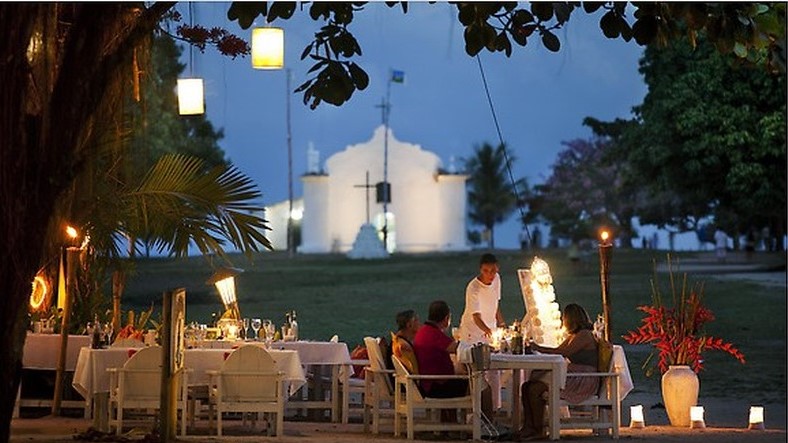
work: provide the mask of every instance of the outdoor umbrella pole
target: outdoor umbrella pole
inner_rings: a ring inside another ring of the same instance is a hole
[[[60,349],[56,371],[56,375],[52,408],[51,412],[53,416],[59,416],[63,394],[63,385],[69,333],[71,295],[76,281],[75,277],[80,249],[76,247],[68,247],[66,254],[66,290],[64,294],[64,299],[60,334],[61,340]]]

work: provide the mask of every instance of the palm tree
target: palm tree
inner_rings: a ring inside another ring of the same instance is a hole
[[[495,148],[488,143],[484,143],[481,147],[477,146],[474,149],[474,156],[465,161],[465,168],[470,177],[468,181],[469,188],[468,193],[469,217],[473,222],[483,225],[490,233],[490,248],[494,249],[494,226],[504,221],[517,207],[516,189],[527,189],[527,182],[522,178],[513,183],[510,179],[508,168],[515,159],[511,156],[507,157],[504,143]]]

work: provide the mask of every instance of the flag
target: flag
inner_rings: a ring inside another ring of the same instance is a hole
[[[391,73],[391,82],[396,83],[404,84],[405,79],[405,75],[404,71],[398,70],[392,70]]]

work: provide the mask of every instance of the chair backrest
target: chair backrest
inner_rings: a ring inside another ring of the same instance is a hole
[[[246,345],[240,347],[231,353],[224,362],[221,370],[222,388],[222,396],[226,399],[238,400],[242,399],[275,400],[278,394],[275,362],[268,352],[260,346]]]
[[[392,356],[392,360],[394,365],[395,371],[395,376],[404,378],[411,375],[408,370],[400,359],[396,356]],[[420,390],[413,379],[406,379],[406,384],[409,385],[407,389],[411,390],[417,401],[423,400]]]
[[[159,345],[150,347],[143,348],[133,354],[125,363],[122,369],[123,374],[120,382],[124,397],[128,399],[156,399],[160,397],[161,387],[162,349]]]
[[[390,395],[393,395],[393,388],[390,377],[382,372],[386,370],[385,358],[384,358],[378,339],[373,337],[365,337],[364,342],[367,349],[370,366],[377,373],[381,375],[376,381],[377,381],[381,378],[385,380],[385,384],[387,391]]]

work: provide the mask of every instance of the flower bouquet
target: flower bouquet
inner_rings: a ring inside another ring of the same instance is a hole
[[[622,336],[629,344],[639,344],[652,343],[655,348],[644,364],[647,376],[652,375],[653,369],[650,364],[656,351],[659,357],[658,364],[661,373],[665,373],[671,365],[689,365],[696,374],[703,369],[702,353],[706,350],[718,350],[726,352],[741,362],[745,363],[744,355],[735,347],[721,338],[706,335],[702,326],[715,319],[713,313],[703,305],[704,285],[696,282],[689,290],[686,272],[681,282],[680,293],[677,293],[670,255],[668,257],[668,267],[672,300],[672,305],[664,305],[655,274],[651,283],[653,305],[636,307],[645,313],[641,327]]]

